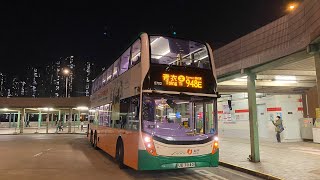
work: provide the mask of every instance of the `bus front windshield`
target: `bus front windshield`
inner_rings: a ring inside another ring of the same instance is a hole
[[[211,67],[207,47],[203,44],[198,42],[180,39],[160,36],[150,36],[151,58],[151,64],[159,64],[179,66],[184,66],[195,67],[205,69],[210,69]]]
[[[204,98],[199,97],[195,98],[190,97],[181,97],[177,95],[173,96],[152,96],[144,95],[143,100],[143,110],[142,115],[143,125],[142,127],[144,131],[155,136],[168,140],[175,141],[185,141],[202,140],[212,136],[216,133],[217,122],[216,121],[216,117],[214,117],[214,99]]]

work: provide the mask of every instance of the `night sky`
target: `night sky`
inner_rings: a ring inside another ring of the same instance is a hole
[[[199,0],[191,0],[131,1],[110,1],[106,0],[100,3],[92,1],[36,1],[23,1],[17,2],[9,1],[0,3],[0,15],[1,19],[0,34],[0,72],[11,73],[21,72],[27,66],[42,65],[64,56],[89,56],[98,66],[106,66],[112,63],[129,44],[141,32],[146,32],[160,34],[171,34],[172,27],[177,33],[177,37],[184,37],[207,42],[217,48],[250,32],[284,15],[286,0],[209,0],[205,1]]]

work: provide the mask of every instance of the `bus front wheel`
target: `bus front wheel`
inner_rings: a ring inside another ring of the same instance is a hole
[[[117,144],[116,153],[117,153],[116,155],[116,159],[118,163],[119,168],[122,169],[126,168],[126,167],[123,162],[124,156],[124,149],[122,140],[119,140]]]

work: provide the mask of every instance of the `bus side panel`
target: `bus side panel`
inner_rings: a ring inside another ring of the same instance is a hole
[[[97,146],[105,152],[109,154],[110,156],[115,157],[116,151],[116,144],[119,132],[119,130],[113,128],[100,126],[94,125],[90,125],[90,128],[88,137],[88,141],[90,141],[90,136],[91,131],[92,129],[93,133],[94,136],[94,132],[97,131],[97,137],[98,139]]]
[[[122,137],[124,146],[124,164],[125,164],[130,167],[137,170],[138,168],[138,150],[139,136],[139,132],[137,131],[124,131],[124,133],[122,133]]]
[[[107,149],[107,153],[113,157],[115,158],[116,152],[116,144],[117,140],[118,130],[113,128],[108,128],[108,129],[105,135],[105,142],[104,140],[105,144],[104,145]]]
[[[112,152],[113,152],[112,149],[111,138],[111,134],[110,132],[111,128],[107,128],[107,127],[100,131],[100,133],[98,135],[99,139],[98,143],[98,147],[104,151],[105,152],[112,156],[113,155]]]

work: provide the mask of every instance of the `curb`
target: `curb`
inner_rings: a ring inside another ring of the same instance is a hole
[[[228,168],[242,172],[258,177],[265,179],[272,180],[282,180],[281,178],[270,175],[265,173],[260,173],[262,172],[255,171],[238,166],[231,164],[225,162],[219,161],[219,165],[223,166],[224,167]]]

